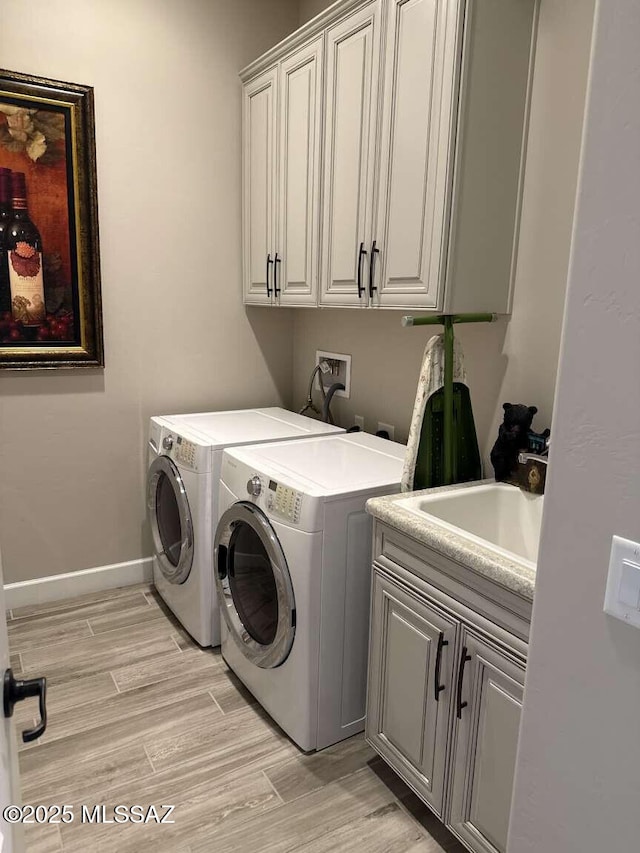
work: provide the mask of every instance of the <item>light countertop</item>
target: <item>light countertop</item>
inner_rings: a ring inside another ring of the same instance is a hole
[[[529,600],[533,600],[536,574],[533,570],[485,548],[478,544],[468,541],[447,529],[398,505],[398,501],[413,497],[427,495],[479,485],[477,481],[470,483],[412,492],[407,492],[369,499],[366,506],[368,512],[373,516],[389,526],[472,571],[491,580]]]

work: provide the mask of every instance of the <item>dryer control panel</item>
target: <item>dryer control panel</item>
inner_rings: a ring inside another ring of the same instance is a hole
[[[279,484],[273,480],[269,480],[267,494],[267,509],[271,512],[297,524],[300,520],[300,515],[302,503],[302,494],[291,488]]]
[[[177,437],[175,451],[175,458],[177,462],[195,469],[196,461],[196,445],[183,437],[178,435]]]

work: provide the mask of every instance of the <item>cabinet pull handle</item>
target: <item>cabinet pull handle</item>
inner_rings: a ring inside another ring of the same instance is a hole
[[[442,656],[442,651],[444,647],[449,645],[448,641],[444,639],[444,633],[440,632],[438,641],[437,654],[435,668],[434,686],[435,700],[439,702],[439,693],[445,690],[446,685],[440,683],[440,679]]]
[[[277,253],[276,252],[274,263],[274,275],[273,273],[274,281],[274,296],[278,297],[282,289],[278,287],[278,278],[277,280],[278,272],[278,264],[282,263]]]
[[[362,284],[362,264],[363,258],[368,254],[364,248],[364,242],[361,242],[359,250],[358,262],[357,279],[358,295],[360,299],[365,292],[365,288]]]
[[[267,296],[270,297],[271,295],[271,290],[269,282],[270,267],[275,262],[271,258],[270,252],[267,256],[266,267],[266,282]]]
[[[372,245],[371,252],[370,262],[369,279],[369,295],[372,300],[374,293],[379,289],[374,285],[375,267],[375,260],[376,256],[380,251],[377,247],[377,241],[374,240]]]
[[[457,689],[457,718],[461,719],[462,715],[462,711],[468,704],[466,701],[462,703],[462,694],[465,666],[466,662],[471,661],[471,657],[468,653],[467,647],[465,646],[462,651],[458,676]]]

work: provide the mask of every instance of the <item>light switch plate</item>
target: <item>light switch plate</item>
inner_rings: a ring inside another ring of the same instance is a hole
[[[640,628],[640,543],[615,536],[613,536],[604,607],[604,611],[610,615],[636,627]]]

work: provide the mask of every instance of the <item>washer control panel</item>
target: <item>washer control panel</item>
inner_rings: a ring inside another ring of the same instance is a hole
[[[174,455],[177,462],[190,467],[194,469],[196,462],[196,445],[181,436],[177,436]]]
[[[270,512],[296,524],[299,523],[302,504],[302,494],[291,488],[281,485],[271,479],[268,484],[267,495],[267,508]]]

